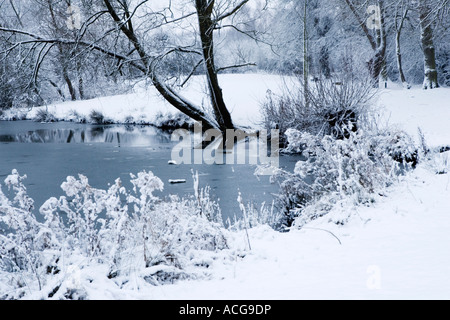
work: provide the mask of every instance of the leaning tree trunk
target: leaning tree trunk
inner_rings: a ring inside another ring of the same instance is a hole
[[[420,15],[421,41],[424,58],[424,81],[423,88],[428,89],[439,88],[438,79],[438,75],[436,66],[435,49],[433,39],[433,33],[431,15],[431,10],[428,4],[428,0],[421,0],[419,10]]]
[[[212,14],[214,3],[214,1],[196,0],[196,7],[199,23],[199,29],[202,46],[203,57],[206,68],[208,85],[213,110],[220,129],[224,132],[228,129],[234,129],[234,127],[231,116],[224,101],[222,90],[219,84],[217,72],[215,64],[214,53],[214,41],[213,37],[214,27],[214,23],[212,19]]]

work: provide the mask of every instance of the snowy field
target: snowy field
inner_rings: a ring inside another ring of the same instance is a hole
[[[191,279],[161,286],[154,286],[142,280],[142,274],[136,274],[122,289],[104,275],[108,272],[103,265],[87,264],[81,269],[65,270],[67,286],[82,287],[90,299],[192,299],[196,300],[237,299],[284,299],[450,299],[450,152],[437,154],[403,177],[370,207],[337,206],[326,216],[312,222],[302,229],[280,234],[264,225],[248,230],[248,239],[245,231],[226,231],[230,249],[206,253],[209,266],[198,280]],[[429,147],[450,146],[450,88],[425,91],[418,87],[408,90],[392,84],[390,89],[382,89],[377,100],[376,108],[381,123],[388,123],[403,129],[418,139],[418,127],[423,132]],[[87,115],[93,110],[101,111],[105,117],[121,123],[128,117],[152,122],[158,112],[174,112],[153,91],[140,88],[133,94],[46,106],[59,119],[68,119],[74,109],[80,115]],[[245,126],[258,126],[261,118],[259,107],[268,89],[277,92],[281,87],[281,78],[267,75],[225,75],[220,78],[226,100],[236,123]],[[203,86],[195,82],[185,93],[188,98],[201,104]],[[30,299],[42,299],[42,293],[36,292],[26,296]],[[33,108],[27,115],[30,120],[37,110]],[[338,224],[343,218],[349,221],[344,225]],[[0,282],[0,296],[5,287]]]
[[[381,90],[377,103],[379,110],[381,124],[385,123],[389,125],[397,126],[414,137],[418,139],[418,128],[420,128],[426,139],[429,147],[446,146],[450,144],[450,129],[448,123],[450,116],[450,92],[449,88],[441,88],[430,90],[424,90],[419,86],[414,87],[410,90],[405,90],[401,86],[394,84],[390,84],[389,89],[385,89]]]

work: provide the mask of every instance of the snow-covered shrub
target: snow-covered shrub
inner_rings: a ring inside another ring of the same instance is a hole
[[[131,116],[127,116],[124,120],[124,122],[123,120],[124,124],[130,125],[131,124],[136,124],[136,121],[133,116],[129,115]]]
[[[364,120],[369,110],[370,102],[376,93],[370,81],[362,76],[357,78],[353,75],[340,74],[331,79],[316,79],[316,81],[310,82],[306,91],[302,79],[287,80],[282,94],[277,95],[270,91],[262,105],[262,112],[265,126],[268,130],[275,128],[280,129],[281,143],[286,146],[285,134],[288,129],[294,129],[320,136],[331,135],[339,139],[348,138],[351,132],[357,131],[360,121]]]
[[[0,118],[1,120],[12,121],[26,120],[27,118],[27,111],[23,109],[13,108],[12,109],[2,110],[0,113]]]
[[[290,128],[296,128],[301,126],[299,119],[303,109],[302,98],[301,94],[298,97],[289,91],[281,95],[277,95],[268,89],[265,100],[261,106],[261,112],[264,120],[264,125],[269,133],[271,129],[276,129],[280,130],[280,144],[285,145],[287,141],[284,139],[286,131]]]
[[[166,265],[175,267],[181,270],[185,269],[189,264],[192,259],[198,258],[202,251],[212,251],[221,250],[227,248],[227,242],[220,230],[220,224],[212,223],[203,216],[193,213],[193,203],[188,200],[183,200],[176,197],[171,197],[169,201],[158,203],[151,212],[139,215],[137,224],[142,226],[143,250],[145,266],[149,267],[157,265]]]
[[[244,205],[241,198],[237,198],[242,202],[240,204],[242,215],[240,218],[234,217],[234,220],[228,219],[227,223],[230,230],[243,230],[246,228],[250,229],[258,226],[265,225],[272,227],[274,229],[279,229],[279,223],[282,217],[280,213],[275,206],[275,202],[274,201],[269,205],[265,202],[258,206],[252,202]]]
[[[194,198],[195,204],[194,202],[193,206],[197,206],[197,214],[205,217],[210,221],[218,223],[223,223],[222,215],[221,213],[221,209],[218,203],[211,198],[210,193],[211,189],[209,185],[204,188],[199,188],[199,178],[198,171],[195,172],[191,170],[193,180]]]
[[[192,130],[194,125],[193,120],[184,114],[179,112],[174,114],[170,113],[165,113],[158,112],[155,117],[154,122],[153,120],[153,125],[158,128],[165,131],[171,132],[175,130],[180,129]]]
[[[89,186],[87,178],[81,175],[79,179],[69,177],[62,187],[67,196],[59,199],[51,199],[40,209],[45,215],[55,214],[57,210],[63,212],[67,215],[67,222],[66,241],[72,247],[76,247],[86,256],[98,257],[107,261],[113,265],[113,273],[127,272],[125,265],[129,264],[130,260],[138,260],[133,263],[134,267],[140,265],[145,268],[161,264],[175,266],[181,269],[187,264],[182,261],[189,250],[210,250],[223,249],[226,245],[226,241],[220,233],[220,225],[214,223],[198,213],[197,206],[192,199],[180,199],[176,197],[163,201],[154,195],[155,191],[162,190],[164,186],[163,182],[152,173],[144,171],[132,176],[133,192],[126,191],[119,178],[107,191],[93,188]]]
[[[110,119],[106,118],[105,117],[101,111],[96,110],[92,110],[89,115],[90,122],[94,124],[100,124],[98,125],[105,124],[111,124],[114,122]]]
[[[429,161],[429,165],[431,168],[435,173],[440,175],[447,174],[450,172],[450,153],[448,152],[444,152],[442,153],[438,153],[433,156]]]
[[[27,176],[20,176],[17,170],[13,170],[11,174],[4,181],[8,189],[15,194],[13,199],[10,201],[0,188],[0,226],[3,230],[0,234],[0,272],[5,271],[15,276],[9,279],[8,286],[18,288],[18,296],[23,295],[25,289],[20,289],[29,285],[28,279],[32,279],[35,286],[27,289],[42,289],[42,280],[47,271],[47,264],[50,254],[44,254],[44,250],[49,249],[49,240],[47,236],[45,228],[41,228],[40,224],[32,213],[34,202],[27,194],[23,181]]]
[[[369,204],[384,193],[386,187],[393,183],[400,171],[400,163],[405,168],[409,167],[408,162],[416,150],[410,137],[401,132],[368,132],[360,131],[351,133],[348,139],[340,140],[330,136],[323,137],[291,129],[287,133],[289,143],[293,149],[301,149],[305,160],[297,162],[293,173],[280,170],[273,178],[280,183],[281,190],[277,204],[283,209],[285,215],[283,223],[289,227],[294,223],[300,225],[327,214],[334,205],[341,201],[349,202],[354,205]]]
[[[80,115],[77,111],[72,109],[73,110],[70,110],[68,115],[67,120],[72,122],[79,123],[86,123],[87,121],[85,116],[84,115]]]
[[[413,168],[418,164],[419,160],[419,153],[418,149],[413,140],[406,132],[402,131],[394,131],[386,130],[373,135],[372,144],[384,149],[380,150],[385,152],[397,162],[401,164],[410,164]]]
[[[36,113],[35,118],[34,116],[34,121],[39,122],[43,122],[47,123],[52,122],[56,122],[57,120],[55,116],[47,109],[41,108]]]
[[[0,279],[8,279],[9,292],[4,298],[17,299],[30,292],[39,292],[42,298],[84,299],[89,297],[82,281],[95,281],[90,277],[78,279],[89,270],[101,271],[100,277],[114,282],[118,287],[126,286],[130,277],[139,277],[148,285],[157,285],[202,275],[202,269],[209,266],[208,254],[228,248],[227,241],[221,224],[210,220],[218,215],[211,212],[217,207],[204,190],[198,190],[197,198],[184,199],[173,196],[161,200],[155,193],[164,187],[163,182],[151,172],[144,171],[131,176],[132,190],[126,190],[119,178],[106,190],[92,188],[86,176],[69,177],[61,186],[66,195],[59,198],[49,198],[40,209],[45,222],[38,222],[32,212],[33,200],[28,197],[20,175],[15,169],[5,182],[15,195],[12,201],[0,190],[0,225],[5,229],[0,236]]]
[[[92,123],[99,124],[103,124],[104,119],[104,115],[100,111],[92,110],[90,114],[89,113],[89,118]]]

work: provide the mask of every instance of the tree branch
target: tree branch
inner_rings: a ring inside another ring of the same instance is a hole
[[[234,8],[228,12],[223,14],[212,21],[214,21],[214,23],[220,22],[219,21],[223,20],[228,17],[233,15],[239,11],[245,4],[249,2],[249,0],[244,0],[240,3]]]
[[[371,45],[373,50],[375,50],[377,49],[377,45],[375,40],[373,36],[371,35],[369,30],[366,24],[360,16],[356,8],[352,2],[350,1],[352,0],[345,0],[348,6],[354,15],[362,29],[369,41]]]
[[[203,59],[199,60],[198,62],[194,67],[190,73],[180,86],[180,87],[184,87],[184,86],[194,74],[195,72],[198,68],[198,67],[204,63]]]
[[[228,66],[220,68],[217,69],[218,74],[219,73],[225,70],[237,68],[240,68],[250,66],[257,66],[257,64],[255,63],[243,63],[245,64],[240,64],[236,65]]]
[[[108,50],[92,43],[90,43],[78,40],[60,39],[46,39],[38,35],[33,34],[29,32],[15,29],[0,27],[0,31],[12,33],[16,33],[28,36],[33,40],[22,41],[15,44],[7,50],[10,51],[17,47],[21,45],[33,43],[36,44],[57,44],[76,45],[80,45],[100,52],[116,59],[121,60],[127,61],[128,59],[127,57]],[[136,63],[130,62],[132,66],[143,72],[147,71],[146,69]]]

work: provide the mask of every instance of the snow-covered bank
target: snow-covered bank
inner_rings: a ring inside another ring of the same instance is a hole
[[[46,110],[58,120],[75,121],[81,118],[88,119],[92,111],[100,112],[108,121],[115,123],[128,123],[132,122],[139,123],[154,124],[158,122],[158,115],[175,114],[179,111],[166,102],[153,87],[144,81],[135,85],[132,93],[128,94],[104,97],[81,101],[70,101],[59,103],[52,103],[48,105],[31,109],[13,110],[5,111],[0,118],[6,120],[16,118],[30,120],[35,119],[39,110]],[[269,89],[276,92],[282,87],[282,77],[278,76],[259,74],[246,74],[242,75],[228,74],[220,77],[226,102],[233,116],[233,120],[239,125],[246,126],[257,126],[261,118],[260,105]],[[206,87],[203,77],[194,77],[190,84],[181,90],[182,94],[188,99],[200,105],[207,104]]]
[[[418,128],[421,129],[430,147],[450,145],[450,132],[447,121],[450,117],[450,88],[441,88],[430,90],[424,90],[419,86],[415,86],[411,90],[407,90],[391,82],[388,89],[381,89],[376,101],[376,109],[379,114],[380,125],[393,125],[398,126],[414,137],[418,137]],[[173,115],[178,112],[175,108],[164,101],[152,86],[143,82],[134,86],[133,92],[129,94],[96,98],[91,100],[54,103],[33,109],[13,110],[4,111],[0,118],[4,120],[15,118],[34,120],[39,110],[46,110],[60,120],[75,121],[80,118],[88,119],[92,111],[98,111],[108,120],[114,123],[137,123],[156,124],[160,115]],[[258,127],[262,122],[261,105],[269,90],[275,93],[280,93],[286,85],[290,85],[290,79],[281,76],[264,74],[226,74],[220,76],[220,81],[226,102],[235,123],[240,126]],[[199,105],[207,104],[206,88],[203,77],[194,77],[188,86],[181,89],[182,95]]]

